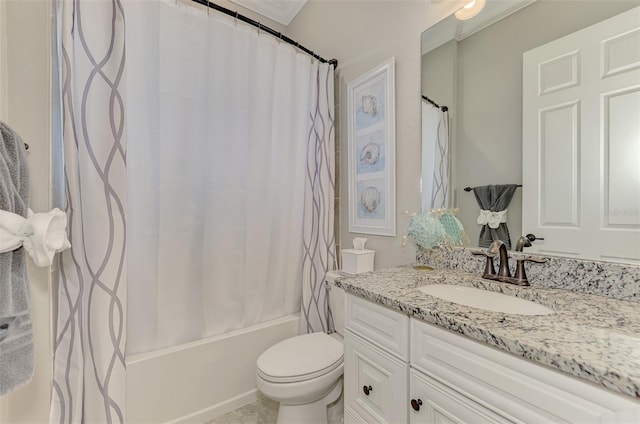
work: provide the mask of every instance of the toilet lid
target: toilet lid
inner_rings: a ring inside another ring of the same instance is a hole
[[[322,332],[318,332],[289,338],[271,347],[261,354],[257,360],[257,372],[263,379],[273,382],[292,382],[308,380],[325,374],[340,366],[343,361],[343,345],[336,339]]]

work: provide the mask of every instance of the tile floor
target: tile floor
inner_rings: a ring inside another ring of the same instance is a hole
[[[267,398],[262,397],[255,402],[233,411],[226,414],[204,424],[275,424],[277,419],[278,403]],[[344,419],[341,413],[337,417],[330,417],[330,424],[343,424]]]
[[[268,398],[262,397],[255,402],[221,416],[205,424],[275,424],[277,419],[278,403]]]

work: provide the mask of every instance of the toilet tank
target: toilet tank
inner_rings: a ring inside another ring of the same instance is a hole
[[[330,287],[329,294],[329,302],[333,318],[335,329],[336,332],[342,336],[344,336],[345,317],[345,293],[343,289],[335,286],[335,281],[338,277],[345,276],[341,272],[336,270],[337,271],[329,271],[326,276],[327,283]]]

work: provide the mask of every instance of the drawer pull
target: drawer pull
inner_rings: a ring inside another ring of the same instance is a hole
[[[413,399],[411,400],[411,404],[412,408],[416,411],[420,411],[420,407],[423,403],[421,399]]]
[[[373,391],[372,386],[368,385],[370,386],[363,386],[363,390],[366,396],[367,394],[367,397],[370,393],[371,392]]]

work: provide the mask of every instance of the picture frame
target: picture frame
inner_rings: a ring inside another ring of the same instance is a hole
[[[395,60],[393,57],[347,84],[348,110],[348,154],[349,232],[387,236],[396,236],[395,149]]]

